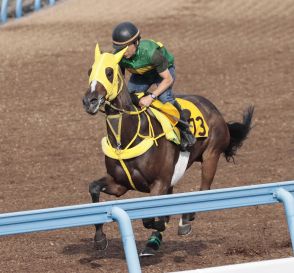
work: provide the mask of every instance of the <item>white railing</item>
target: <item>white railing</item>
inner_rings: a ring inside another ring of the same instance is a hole
[[[257,185],[222,189],[198,192],[194,192],[139,198],[97,203],[45,209],[10,213],[0,214],[0,235],[8,235],[81,226],[95,224],[99,224],[117,221],[119,225],[129,272],[132,273],[140,273],[141,270],[135,240],[132,227],[131,220],[195,212],[211,211],[249,206],[272,204],[282,202],[284,206],[293,250],[294,250],[294,181],[283,182]]]
[[[6,23],[8,19],[9,7],[11,6],[15,7],[13,9],[15,12],[15,17],[18,18],[19,18],[23,16],[23,9],[24,1],[22,0],[2,0],[1,2],[1,6],[0,19],[1,23]],[[34,4],[32,0],[32,2],[34,11],[38,11],[42,6],[42,0],[34,0]],[[47,0],[47,3],[50,5],[54,5],[56,1],[57,0]]]

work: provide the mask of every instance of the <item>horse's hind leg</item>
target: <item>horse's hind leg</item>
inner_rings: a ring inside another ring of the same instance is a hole
[[[209,190],[213,181],[216,171],[218,162],[220,155],[220,153],[214,152],[208,152],[208,151],[203,154],[203,159],[201,167],[202,169],[200,191],[207,190]],[[195,213],[189,213],[187,214],[183,214],[179,224],[178,231],[178,235],[188,235],[191,231],[191,223],[195,218]]]
[[[191,227],[191,223],[195,218],[195,213],[186,213],[188,214],[183,214],[180,220],[178,228],[178,235],[183,236],[190,234],[192,229]]]
[[[206,190],[210,190],[214,177],[216,173],[218,161],[219,161],[220,153],[218,152],[208,153],[210,152],[205,152],[203,156],[202,169],[202,175],[201,180],[200,191]]]
[[[89,190],[92,200],[93,204],[99,202],[100,194],[102,192],[112,195],[116,195],[118,197],[124,194],[127,190],[126,188],[120,185],[116,184],[115,183],[112,177],[108,176],[107,176],[95,181],[93,181],[89,186]],[[96,224],[95,226],[96,230],[94,240],[94,244],[96,249],[99,250],[104,250],[108,247],[108,242],[106,236],[103,232],[103,224]]]

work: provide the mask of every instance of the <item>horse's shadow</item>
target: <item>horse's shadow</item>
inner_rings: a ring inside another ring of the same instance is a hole
[[[125,256],[123,247],[122,243],[120,239],[114,239],[110,240],[108,248],[104,251],[98,251],[94,249],[94,244],[93,239],[87,238],[81,240],[81,243],[68,245],[63,248],[62,254],[71,256],[74,255],[83,255],[87,256],[79,260],[80,264],[94,268],[99,268],[103,267],[103,263],[105,263],[105,259],[109,260],[116,259],[121,260],[125,260]],[[142,267],[161,263],[165,255],[169,255],[172,254],[175,263],[182,264],[180,263],[185,263],[186,256],[201,256],[201,254],[207,247],[208,240],[205,242],[201,240],[182,241],[178,240],[169,240],[163,242],[162,246],[158,252],[155,256],[146,257],[140,258],[140,263]],[[136,242],[137,248],[139,252],[145,247],[146,241],[140,240]]]

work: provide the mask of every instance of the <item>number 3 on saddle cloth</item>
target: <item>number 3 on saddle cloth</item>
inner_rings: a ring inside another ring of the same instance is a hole
[[[176,125],[179,120],[180,115],[178,111],[174,105],[170,103],[163,103],[158,100],[154,100],[149,108],[157,119],[158,119],[162,126],[163,130],[166,134],[166,138],[170,141],[172,141],[176,144],[180,144],[180,132]],[[200,110],[191,102],[187,100],[179,98],[176,98],[176,100],[180,105],[183,110],[185,109],[189,110],[191,114],[189,119],[190,129],[192,133],[196,139],[208,138],[209,128]]]

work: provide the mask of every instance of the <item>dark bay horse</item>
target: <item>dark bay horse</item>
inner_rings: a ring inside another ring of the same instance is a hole
[[[83,98],[83,104],[87,113],[94,115],[104,106],[107,123],[108,144],[116,151],[123,151],[130,148],[135,147],[147,139],[152,139],[151,146],[142,154],[132,158],[118,159],[106,155],[105,160],[107,175],[90,183],[89,189],[93,202],[99,202],[99,197],[101,192],[119,197],[131,190],[136,190],[154,195],[172,194],[174,186],[171,182],[175,171],[175,167],[181,154],[179,146],[162,137],[162,128],[158,121],[144,109],[136,107],[133,103],[118,65],[124,53],[124,49],[116,54],[106,53],[101,53],[97,44],[95,52],[95,61],[89,73],[89,87]],[[194,146],[189,149],[187,169],[195,162],[201,162],[201,179],[200,190],[209,190],[215,175],[220,155],[223,154],[228,161],[233,158],[236,152],[248,135],[251,128],[251,122],[254,109],[250,106],[244,113],[242,122],[226,123],[219,111],[210,101],[200,96],[189,95],[181,97],[196,105],[202,113],[210,129],[208,137],[197,141]],[[144,251],[148,255],[158,248],[169,217],[165,216],[158,219],[143,219],[143,225],[147,228],[156,230],[150,238]],[[189,233],[191,229],[191,222],[194,218],[194,214],[184,214],[181,218],[178,231],[181,236]],[[106,248],[108,244],[106,237],[102,229],[102,225],[96,225],[95,242],[96,248],[102,250]],[[153,129],[153,136],[150,135],[150,124]]]

